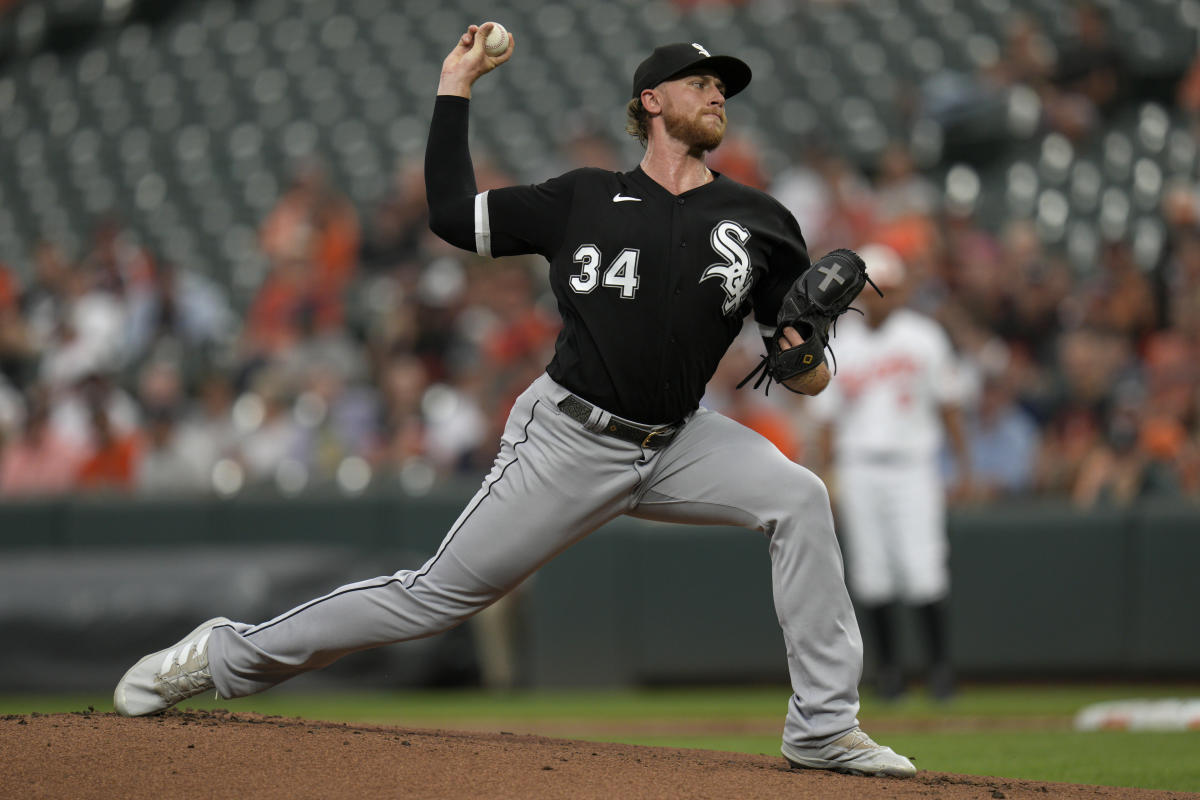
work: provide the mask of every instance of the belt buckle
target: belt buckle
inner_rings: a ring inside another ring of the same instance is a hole
[[[648,432],[640,445],[644,448],[649,447],[653,437],[657,435],[665,435],[665,431],[659,429],[655,429]]]

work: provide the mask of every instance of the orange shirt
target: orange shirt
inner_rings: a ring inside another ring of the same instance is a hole
[[[132,487],[141,452],[141,444],[137,435],[128,435],[116,439],[107,446],[95,451],[82,462],[76,476],[77,485],[82,488],[94,489],[101,488],[116,488],[127,489]]]

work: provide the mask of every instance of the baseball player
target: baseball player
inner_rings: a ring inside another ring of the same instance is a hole
[[[884,245],[868,245],[859,250],[883,296],[865,293],[859,298],[864,317],[852,316],[841,322],[837,337],[837,380],[820,396],[809,401],[817,420],[823,422],[820,447],[826,465],[833,463],[837,496],[852,499],[838,504],[840,531],[846,541],[849,582],[853,596],[866,608],[878,658],[878,692],[887,699],[898,698],[905,688],[896,639],[898,605],[914,606],[928,649],[930,690],[937,698],[947,699],[953,691],[945,617],[945,600],[949,591],[948,548],[945,526],[945,492],[939,462],[943,431],[947,433],[958,465],[970,466],[960,407],[964,391],[949,339],[937,322],[905,306],[905,268],[898,253]]]
[[[698,407],[706,383],[751,310],[767,335],[770,379],[798,392],[819,392],[829,382],[821,325],[810,326],[808,340],[777,316],[811,294],[840,310],[863,285],[846,250],[811,264],[795,219],[775,199],[708,170],[704,156],[722,141],[726,125],[725,104],[750,82],[751,70],[738,58],[712,55],[698,43],[660,46],[636,68],[627,119],[647,150],[639,166],[623,174],[585,167],[532,186],[515,186],[477,193],[468,145],[468,102],[476,79],[510,59],[514,45],[497,57],[483,51],[489,24],[469,27],[443,63],[427,148],[425,174],[432,229],[448,242],[490,257],[536,252],[546,257],[563,324],[552,362],[514,404],[493,467],[434,555],[425,565],[337,589],[259,625],[211,619],[173,646],[145,657],[117,684],[114,706],[125,715],[153,714],[208,688],[224,699],[250,695],[358,650],[430,635],[452,628],[493,602],[555,556],[619,514],[681,523],[735,525],[757,530],[768,538],[775,606],[784,636],[792,687],[781,749],[792,766],[905,777],[916,773],[911,761],[874,742],[857,727],[862,649],[825,487],[813,473],[785,458],[768,440],[721,415]]]

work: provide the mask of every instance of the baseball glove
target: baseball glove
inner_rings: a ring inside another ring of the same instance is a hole
[[[867,274],[865,263],[853,250],[838,249],[830,252],[813,264],[794,283],[785,295],[774,332],[767,341],[767,354],[759,365],[737,385],[739,389],[757,374],[761,373],[754,385],[755,390],[766,380],[765,392],[769,392],[771,380],[781,383],[812,370],[824,363],[831,330],[837,318],[846,312],[867,282],[882,296]],[[803,344],[783,350],[779,344],[784,328],[791,326],[805,339]]]

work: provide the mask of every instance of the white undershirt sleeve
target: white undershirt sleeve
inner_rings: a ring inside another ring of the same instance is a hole
[[[491,257],[491,235],[487,196],[488,190],[475,195],[475,233],[476,251],[480,256]]]

